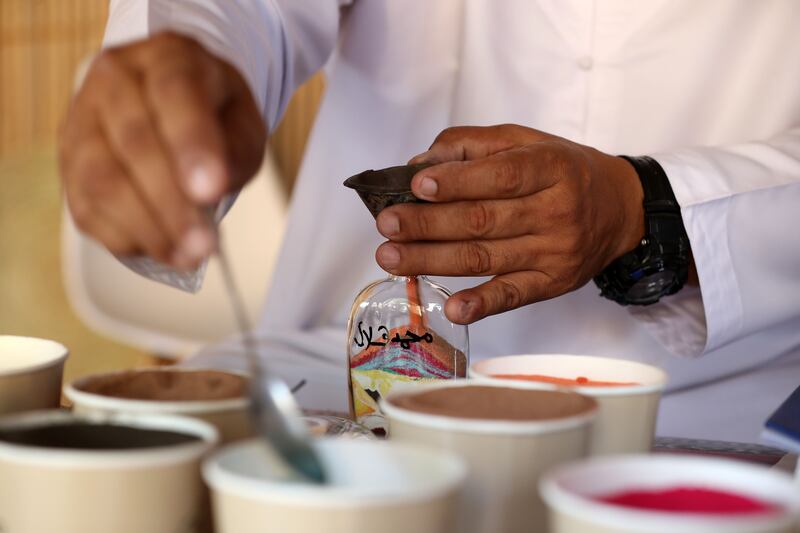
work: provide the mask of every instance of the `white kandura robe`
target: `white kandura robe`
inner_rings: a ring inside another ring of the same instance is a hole
[[[701,284],[648,308],[624,308],[600,298],[594,284],[558,298],[484,320],[470,327],[472,360],[500,354],[551,352],[606,355],[640,360],[662,366],[671,374],[670,391],[660,417],[659,434],[754,441],[766,416],[800,383],[800,24],[800,1],[783,0],[112,0],[106,43],[117,43],[169,28],[189,34],[238,67],[248,81],[270,127],[276,124],[295,87],[325,65],[328,85],[295,191],[286,237],[258,333],[294,347],[275,345],[270,352],[274,367],[289,378],[310,380],[300,396],[307,404],[336,409],[346,405],[345,324],[352,299],[368,281],[384,276],[374,262],[374,250],[382,240],[356,194],[340,185],[343,179],[364,169],[400,164],[427,147],[446,126],[515,123],[540,129],[612,153],[654,156],[666,170],[682,210]],[[238,365],[236,358],[218,347],[201,355],[195,364]],[[478,283],[478,279],[443,279],[453,291]]]

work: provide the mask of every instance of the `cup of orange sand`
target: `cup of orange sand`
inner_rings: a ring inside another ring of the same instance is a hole
[[[645,453],[650,451],[653,443],[658,406],[667,378],[665,371],[651,365],[619,359],[590,356],[548,354],[544,355],[517,355],[493,358],[474,363],[469,370],[470,377],[484,382],[505,383],[512,381],[517,385],[535,389],[569,389],[594,398],[598,405],[598,415],[592,431],[591,455],[605,455],[627,453]]]

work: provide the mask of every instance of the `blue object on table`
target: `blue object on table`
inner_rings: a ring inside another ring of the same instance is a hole
[[[800,387],[798,387],[779,407],[766,422],[764,431],[762,433],[762,439],[790,452],[800,454]]]

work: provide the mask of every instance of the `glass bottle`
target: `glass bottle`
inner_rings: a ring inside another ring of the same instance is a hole
[[[391,275],[385,279],[371,283],[360,292],[354,301],[348,323],[348,357],[351,417],[380,435],[386,431],[386,424],[379,408],[379,400],[395,388],[412,386],[432,380],[465,377],[468,364],[468,327],[448,321],[444,313],[445,303],[450,294],[447,289],[423,276],[408,277]],[[405,202],[420,202],[410,192],[410,180],[422,165],[396,167],[375,171],[366,171],[347,180],[344,185],[355,188],[375,218],[384,207]]]

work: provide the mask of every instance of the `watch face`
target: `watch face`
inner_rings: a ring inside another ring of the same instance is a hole
[[[666,293],[673,284],[675,280],[675,273],[669,270],[658,272],[645,276],[634,284],[628,291],[626,295],[628,301],[635,303],[655,301],[662,295]]]

